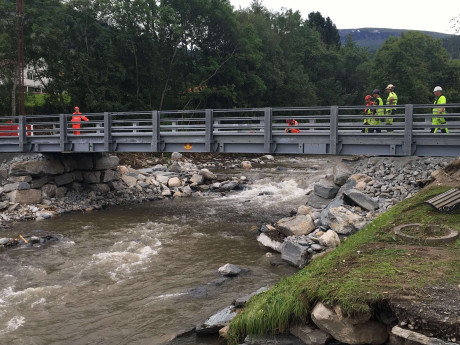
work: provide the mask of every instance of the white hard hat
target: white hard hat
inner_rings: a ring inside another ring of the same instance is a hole
[[[389,85],[385,88],[388,89],[393,89],[396,87],[392,84],[387,84]]]
[[[434,92],[439,91],[443,91],[442,87],[438,86],[436,86],[433,91]]]

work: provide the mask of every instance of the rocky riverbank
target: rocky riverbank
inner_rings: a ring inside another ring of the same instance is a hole
[[[108,206],[157,200],[166,198],[189,197],[194,194],[211,193],[226,193],[240,189],[248,182],[246,176],[230,177],[219,177],[207,168],[222,168],[222,163],[217,164],[210,162],[195,164],[189,159],[184,159],[180,153],[173,153],[171,157],[166,159],[154,158],[142,163],[146,168],[135,169],[126,165],[121,165],[119,157],[112,155],[97,154],[77,155],[37,154],[11,155],[2,154],[0,168],[0,229],[7,228],[12,222],[21,221],[42,220],[61,214],[75,211],[88,212],[101,209]],[[226,168],[232,168],[243,165],[249,167],[249,162],[234,159],[227,161]],[[4,246],[8,247],[14,243],[19,244],[24,242],[21,238],[8,241],[4,240]]]

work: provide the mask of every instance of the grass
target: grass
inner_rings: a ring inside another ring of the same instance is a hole
[[[347,315],[356,315],[369,310],[384,299],[399,295],[415,295],[421,288],[443,282],[460,282],[460,258],[459,254],[460,240],[448,245],[444,245],[425,250],[421,246],[408,245],[399,241],[392,230],[395,226],[408,223],[437,224],[460,230],[460,212],[449,214],[440,213],[422,202],[449,189],[448,187],[434,187],[422,191],[411,198],[403,201],[387,212],[381,215],[357,233],[351,236],[334,251],[322,258],[317,259],[293,276],[282,279],[278,284],[268,291],[253,297],[244,310],[232,320],[229,330],[229,343],[236,344],[247,334],[257,335],[281,333],[289,329],[290,325],[306,319],[317,301],[333,305],[339,305]]]

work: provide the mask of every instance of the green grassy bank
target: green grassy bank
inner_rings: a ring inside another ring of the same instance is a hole
[[[423,190],[411,198],[403,201],[378,217],[364,228],[344,241],[336,250],[321,258],[317,259],[293,276],[282,279],[278,284],[268,291],[252,298],[244,310],[235,317],[229,328],[229,343],[236,344],[247,334],[273,334],[286,331],[292,323],[305,320],[313,307],[319,301],[341,306],[342,310],[351,315],[367,311],[373,306],[386,299],[399,296],[414,296],[424,287],[447,282],[459,284],[460,280],[460,240],[449,244],[426,247],[422,243],[413,245],[402,242],[393,233],[394,226],[410,223],[437,224],[460,230],[460,211],[450,214],[440,213],[422,202],[449,189],[449,187],[433,187]]]

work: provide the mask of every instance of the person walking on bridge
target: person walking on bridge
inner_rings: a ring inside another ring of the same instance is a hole
[[[382,108],[377,108],[379,109],[374,109],[372,112],[373,117],[371,118],[369,122],[371,126],[377,126],[381,124],[381,121],[379,117],[384,115],[384,109]],[[380,90],[374,88],[373,93],[374,101],[374,105],[379,106],[383,106],[383,101],[380,96]],[[381,133],[381,130],[382,129],[379,128],[375,129],[376,134],[377,133]],[[368,133],[373,133],[374,129],[370,128]]]
[[[388,95],[386,102],[386,105],[390,106],[394,106],[397,105],[398,99],[397,95],[394,91],[395,87],[393,84],[389,84],[386,88],[386,93],[387,91]],[[385,111],[386,115],[395,115],[396,113],[396,108],[386,108]],[[388,125],[392,125],[393,123],[393,118],[385,118],[385,124]]]
[[[72,117],[71,122],[73,122],[72,127],[74,130],[73,134],[75,135],[79,135],[81,134],[79,130],[77,130],[81,128],[81,124],[79,123],[83,120],[84,121],[89,121],[89,119],[80,112],[78,106],[75,106],[74,109],[75,110]]]
[[[435,105],[446,104],[446,97],[442,94],[443,90],[440,86],[436,86],[433,91],[434,94],[436,98],[434,102]],[[432,120],[432,125],[446,125],[446,121],[444,117],[433,117]],[[433,108],[433,115],[442,115],[446,114],[445,107],[436,108]],[[431,128],[431,133],[437,133],[438,129],[441,133],[448,133],[448,129],[446,128]]]

